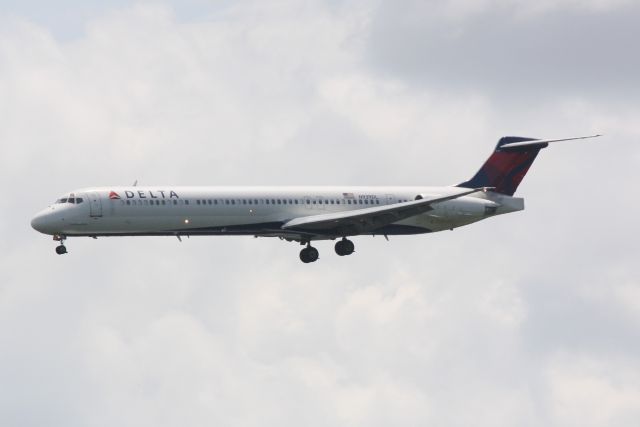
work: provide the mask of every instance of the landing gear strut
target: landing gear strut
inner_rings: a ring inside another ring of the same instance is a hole
[[[300,260],[304,263],[309,263],[314,262],[318,259],[319,255],[318,250],[308,244],[305,248],[301,250],[300,255]]]
[[[342,239],[335,244],[335,252],[340,256],[344,256],[352,254],[354,251],[354,246],[353,242],[345,238]]]
[[[64,244],[64,240],[67,238],[64,236],[55,235],[52,240],[59,241],[60,245],[56,247],[55,251],[58,255],[62,255],[67,253],[67,249],[65,245]]]

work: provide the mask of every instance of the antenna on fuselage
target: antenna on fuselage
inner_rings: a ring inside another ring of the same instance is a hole
[[[136,179],[133,184],[133,187],[136,187],[138,182],[138,180]]]

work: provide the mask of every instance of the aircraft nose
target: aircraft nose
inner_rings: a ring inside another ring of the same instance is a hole
[[[50,234],[51,230],[50,229],[52,224],[51,223],[46,212],[40,212],[31,220],[31,224],[32,228],[41,233]]]

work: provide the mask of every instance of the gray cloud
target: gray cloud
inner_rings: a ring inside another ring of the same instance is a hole
[[[531,105],[547,98],[555,99],[569,96],[594,99],[602,99],[629,104],[637,94],[637,76],[640,69],[640,62],[633,52],[633,43],[640,35],[636,24],[640,9],[631,3],[605,10],[590,10],[584,5],[534,13],[529,3],[509,2],[481,7],[466,14],[453,14],[450,7],[453,2],[437,1],[433,2],[408,2],[399,8],[395,2],[385,2],[375,15],[370,43],[369,55],[372,65],[383,73],[414,82],[432,89],[451,91],[474,91],[489,94],[508,104]]]

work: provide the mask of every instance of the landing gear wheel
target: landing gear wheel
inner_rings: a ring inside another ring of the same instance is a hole
[[[314,262],[318,259],[319,255],[318,250],[315,248],[311,246],[307,246],[306,248],[302,249],[299,256],[300,256],[300,260],[304,263],[309,263]]]
[[[55,250],[58,255],[62,255],[67,253],[67,250],[66,246],[62,245],[58,245]]]
[[[344,256],[352,254],[354,251],[354,246],[353,242],[345,238],[342,239],[335,244],[335,252],[340,256]]]

